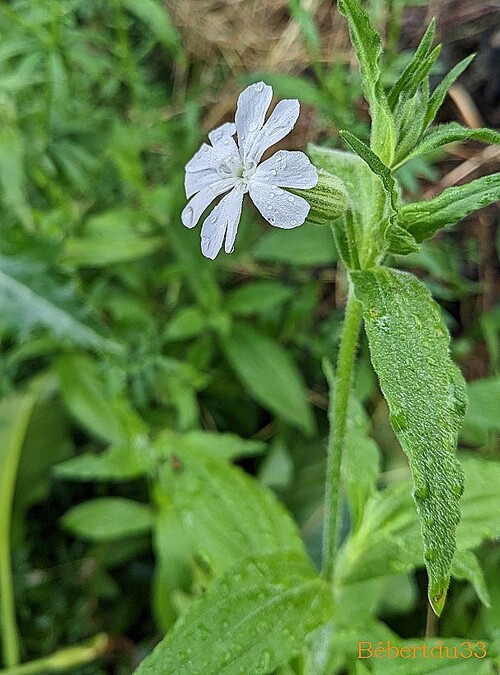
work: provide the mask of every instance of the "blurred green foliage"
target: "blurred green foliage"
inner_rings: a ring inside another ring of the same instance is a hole
[[[71,668],[72,674],[128,673],[216,574],[225,575],[241,554],[270,553],[279,546],[302,550],[294,516],[313,562],[318,562],[327,421],[327,388],[319,363],[335,353],[340,317],[333,295],[345,292],[334,270],[337,254],[326,230],[307,224],[293,232],[265,231],[255,211],[244,212],[237,253],[214,264],[201,258],[197,235],[181,227],[184,164],[200,143],[203,86],[162,3],[156,0],[14,0],[0,4],[0,394],[0,557],[13,565],[13,578],[3,575],[2,602],[14,601],[20,644],[10,646],[25,661],[41,658],[102,631],[117,637],[107,660]],[[363,342],[348,442],[362,457],[344,470],[352,523],[346,513],[344,531],[354,530],[342,564],[337,593],[345,614],[332,643],[331,672],[353,662],[353,640],[419,635],[424,621],[422,562],[404,460],[394,440]],[[472,583],[454,582],[442,630],[444,636],[486,637],[500,649],[499,551],[490,541],[473,554],[470,549],[498,536],[498,463],[483,466],[481,456],[498,461],[498,416],[492,402],[498,395],[500,314],[490,309],[465,328],[458,325],[456,303],[480,293],[482,280],[463,276],[463,268],[477,263],[478,252],[446,233],[398,263],[420,271],[459,337],[453,350],[464,362],[481,346],[488,376],[469,385],[469,410],[461,438],[477,457],[466,462],[473,489],[469,496],[470,519],[463,527],[464,552],[453,575]],[[360,89],[343,63],[323,70],[316,62],[319,36],[301,2],[288,3],[315,64],[313,78],[265,74],[279,96],[294,96],[318,108],[329,121],[367,134],[354,112]],[[404,185],[415,191],[418,175],[434,176],[432,164],[419,158],[404,167]],[[280,673],[305,673],[301,659]],[[323,673],[319,660],[308,672]]]

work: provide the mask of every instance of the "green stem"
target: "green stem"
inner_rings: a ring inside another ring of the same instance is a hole
[[[345,312],[345,318],[342,330],[335,378],[330,384],[330,400],[329,417],[330,429],[328,445],[324,510],[322,575],[332,582],[339,541],[340,513],[341,506],[340,493],[342,453],[345,444],[349,399],[353,377],[357,340],[361,322],[361,303],[355,298],[351,286]]]
[[[77,667],[92,662],[109,652],[110,642],[109,637],[104,634],[99,634],[91,639],[80,645],[66,648],[45,657],[16,666],[0,670],[0,675],[37,675],[38,673],[55,672],[70,673]]]

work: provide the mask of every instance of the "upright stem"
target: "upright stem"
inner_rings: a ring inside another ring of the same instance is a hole
[[[337,363],[337,368],[333,385],[330,389],[330,399],[329,418],[330,428],[328,446],[325,492],[324,513],[322,574],[328,580],[332,581],[339,540],[340,512],[341,505],[340,494],[342,452],[345,444],[349,398],[352,384],[357,341],[361,320],[361,304],[355,297],[351,287],[349,291],[341,337]]]

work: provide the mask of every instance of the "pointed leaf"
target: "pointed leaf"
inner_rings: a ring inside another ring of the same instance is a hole
[[[436,115],[440,108],[449,89],[455,81],[468,66],[474,58],[476,54],[472,54],[465,58],[454,67],[444,78],[434,91],[429,102],[427,113],[425,119],[425,129],[433,122]]]
[[[418,156],[437,149],[451,143],[460,142],[471,140],[492,144],[500,144],[500,133],[491,129],[486,128],[474,129],[465,128],[456,123],[451,123],[440,125],[432,129],[425,135],[408,155],[402,159],[398,158],[397,163],[393,168],[393,172],[410,160]]]
[[[423,284],[416,278],[406,273],[388,269],[377,269],[352,273],[356,296],[361,300],[372,360],[383,393],[389,405],[391,424],[409,460],[414,482],[414,495],[423,535],[425,561],[429,576],[429,599],[436,613],[440,614],[444,605],[449,580],[451,563],[456,545],[456,529],[460,520],[460,500],[464,487],[463,473],[455,456],[457,436],[465,414],[466,400],[465,386],[461,373],[451,360],[449,354],[449,337],[438,307]]]
[[[182,523],[194,550],[205,559],[215,572],[219,573],[241,558],[256,554],[286,549],[303,552],[303,545],[294,522],[283,506],[269,489],[264,487],[240,469],[222,460],[199,453],[193,448],[179,446],[164,469],[162,477],[165,492],[169,494],[178,517]]]
[[[298,427],[308,434],[313,428],[312,414],[306,398],[306,390],[300,374],[290,355],[280,344],[248,325],[236,324],[230,338],[223,338],[222,345],[229,362],[243,383],[258,401],[294,426]]]
[[[77,536],[93,541],[105,541],[135,536],[149,531],[152,524],[152,512],[148,505],[127,499],[116,497],[103,497],[81,503],[67,511],[62,518],[62,523],[65,528]]]
[[[348,20],[350,34],[360,65],[360,70],[364,95],[370,106],[370,112],[372,119],[372,129],[371,146],[374,152],[387,164],[391,164],[395,143],[395,132],[393,119],[380,78],[379,60],[382,53],[382,44],[380,35],[373,27],[359,0],[338,0],[338,9]]]
[[[282,552],[243,560],[228,570],[211,584],[202,598],[193,603],[165,638],[135,671],[135,675],[163,675],[170,673],[177,675],[240,675],[245,672],[254,675],[266,675],[301,651],[308,633],[329,618],[332,612],[331,593],[326,583],[313,571],[308,562],[292,553]]]
[[[407,205],[400,210],[399,217],[399,224],[412,235],[418,243],[425,239],[430,237],[439,229],[448,225],[452,225],[464,218],[471,213],[500,199],[500,173],[478,178],[463,186],[447,188],[435,198],[429,200]]]

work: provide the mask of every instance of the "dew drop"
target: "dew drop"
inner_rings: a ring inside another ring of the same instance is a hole
[[[272,210],[272,208],[273,208],[271,204],[268,204],[267,208],[268,210]]]
[[[294,198],[291,194],[289,197],[288,195],[288,200],[289,202],[293,202],[294,200]]]
[[[260,82],[256,84],[255,89],[258,93],[259,92],[263,91],[264,87],[264,84],[261,82]]]
[[[275,221],[275,217],[270,215],[268,219],[271,224],[274,224]]]
[[[217,217],[216,216],[212,216],[210,219],[211,224],[212,223],[215,223],[217,221]]]
[[[436,560],[438,556],[438,553],[436,549],[430,548],[431,549],[427,549],[424,553],[424,557],[428,562],[432,562]]]
[[[274,176],[278,175],[277,174],[277,171],[275,169],[271,169],[270,173]]]
[[[202,152],[204,153],[208,152],[209,148],[208,145],[204,145],[202,148]]]
[[[274,192],[270,192],[269,195],[270,198],[274,198],[275,194],[274,196]]]
[[[291,221],[290,222],[292,226],[296,226],[297,225],[297,221],[295,219],[291,219]]]
[[[194,213],[192,207],[189,206],[185,208],[183,213],[184,219],[183,219],[185,224],[189,226],[190,225],[192,225],[194,217]]]
[[[429,488],[427,484],[423,482],[418,485],[416,485],[413,494],[414,498],[418,501],[423,501],[428,498],[429,492]]]
[[[250,132],[256,132],[259,127],[259,125],[258,124],[254,122],[255,123],[250,124],[249,129]]]

